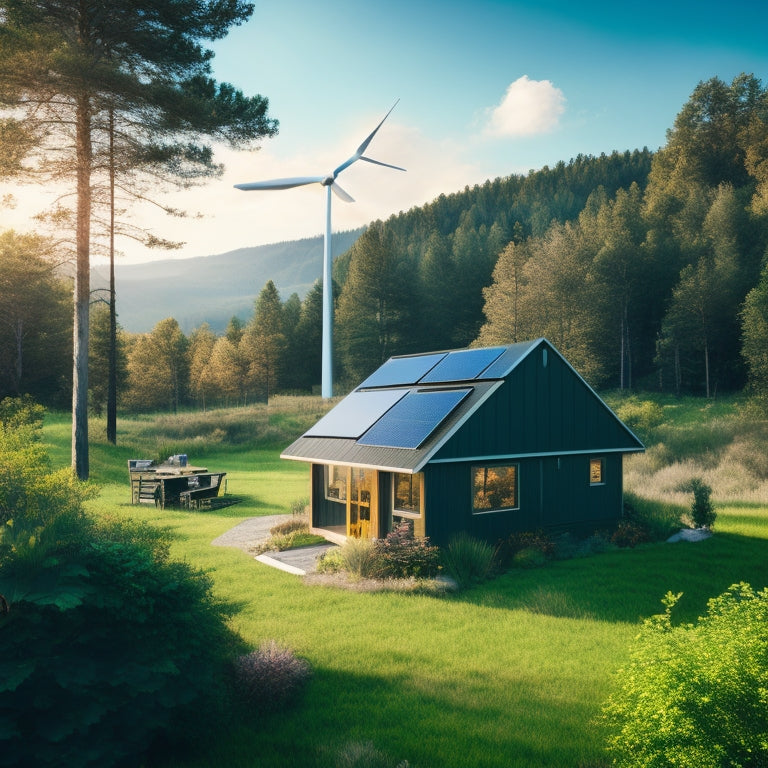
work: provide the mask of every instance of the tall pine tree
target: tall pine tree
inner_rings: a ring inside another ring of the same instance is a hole
[[[128,132],[140,137],[134,149],[147,160],[155,156],[161,163],[210,167],[210,148],[202,142],[206,137],[224,141],[237,148],[276,131],[276,123],[267,117],[267,101],[259,96],[248,98],[229,84],[218,84],[210,77],[212,53],[203,43],[223,38],[231,27],[247,20],[254,6],[241,0],[171,0],[161,3],[126,0],[95,0],[89,3],[54,0],[6,0],[0,2],[0,103],[11,117],[20,119],[15,148],[29,148],[30,136],[36,140],[34,172],[72,180],[76,199],[74,228],[76,271],[74,296],[72,462],[76,475],[84,480],[89,475],[87,402],[91,228],[93,176],[98,157],[103,157],[106,117],[111,111]]]

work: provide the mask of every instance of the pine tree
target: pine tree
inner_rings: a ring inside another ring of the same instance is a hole
[[[261,97],[248,98],[228,84],[217,84],[210,76],[212,54],[202,43],[223,38],[231,26],[242,23],[250,16],[253,6],[243,1],[172,0],[161,4],[115,0],[86,3],[62,3],[57,0],[0,2],[0,105],[7,107],[9,116],[20,120],[14,150],[29,149],[34,138],[35,172],[72,180],[76,202],[74,229],[76,267],[74,296],[72,465],[79,479],[88,478],[87,360],[88,352],[92,194],[98,160],[102,156],[107,114],[116,115],[126,134],[137,138],[132,150],[145,166],[155,159],[157,167],[183,169],[201,165],[210,169],[210,148],[201,143],[204,136],[219,139],[238,147],[276,131],[276,123],[267,118],[267,101]]]

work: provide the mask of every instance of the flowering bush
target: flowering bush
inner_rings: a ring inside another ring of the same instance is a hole
[[[240,656],[234,661],[234,680],[236,691],[246,704],[261,711],[272,710],[282,707],[298,693],[311,676],[311,667],[306,660],[296,657],[291,650],[280,646],[275,640],[263,642],[259,649]]]
[[[411,524],[406,520],[396,526],[394,530],[383,539],[376,540],[373,546],[379,575],[386,578],[430,578],[438,574],[440,565],[439,548],[430,544],[428,537],[415,537]]]

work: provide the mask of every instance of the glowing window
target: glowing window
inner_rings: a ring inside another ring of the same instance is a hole
[[[589,465],[589,479],[590,485],[600,485],[604,484],[604,462],[602,458],[591,458]]]
[[[418,516],[421,514],[422,484],[423,474],[393,473],[393,512],[397,514],[402,514],[408,516]]]
[[[477,514],[489,512],[515,509],[519,508],[519,484],[518,480],[519,464],[505,464],[503,465],[472,466],[473,484],[473,513]]]
[[[325,468],[325,495],[327,499],[335,501],[346,501],[347,497],[347,472],[348,466],[328,465]]]

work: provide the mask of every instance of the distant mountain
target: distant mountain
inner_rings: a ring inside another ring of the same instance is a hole
[[[322,274],[323,238],[319,236],[300,240],[240,249],[218,255],[181,259],[166,259],[133,265],[115,264],[118,321],[125,330],[131,332],[148,332],[159,321],[168,317],[175,317],[186,334],[206,321],[217,332],[222,332],[232,317],[237,316],[245,322],[253,313],[254,301],[268,280],[274,281],[284,301],[294,292],[303,298]],[[333,253],[335,257],[346,252],[362,233],[363,229],[333,234]],[[100,265],[92,268],[92,289],[108,287],[108,266]]]

